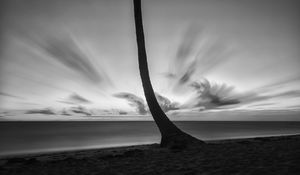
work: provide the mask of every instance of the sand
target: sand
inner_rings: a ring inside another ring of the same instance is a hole
[[[293,136],[285,136],[243,139],[239,139],[216,141],[212,142],[186,150],[172,150],[164,148],[160,148],[158,144],[100,149],[84,150],[40,154],[22,155],[11,157],[3,157],[0,161],[0,174],[6,175],[7,174],[34,174],[38,175],[49,174],[57,175],[61,174],[66,175],[78,174],[82,175],[86,174],[93,175],[121,175],[125,174],[132,175],[154,175],[161,174],[165,175],[172,174],[182,174],[186,175],[203,174],[277,174],[281,175],[292,174],[300,174],[300,135]]]

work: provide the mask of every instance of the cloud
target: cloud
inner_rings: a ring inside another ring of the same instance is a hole
[[[199,107],[203,107],[206,109],[211,109],[226,105],[231,105],[240,103],[239,99],[235,97],[235,93],[233,92],[234,88],[233,86],[229,86],[223,83],[223,84],[212,83],[207,80],[208,79],[204,79],[200,81],[195,81],[191,83],[191,87],[195,90],[196,94],[196,95],[186,102],[182,107],[187,107],[192,108]]]
[[[175,110],[179,109],[179,104],[175,102],[171,102],[168,98],[157,93],[155,93],[156,97],[157,100],[160,106],[164,112],[169,112],[167,111]]]
[[[55,111],[54,113],[51,109],[46,108],[48,109],[41,109],[29,110],[24,113],[27,114],[42,114],[51,115],[55,115]]]
[[[275,94],[274,96],[275,98],[280,97],[300,97],[300,90],[289,90],[291,91],[287,91]]]
[[[90,116],[93,114],[90,112],[85,108],[81,106],[77,106],[79,107],[72,107],[71,110],[72,112],[80,114],[85,114],[86,116]]]
[[[212,83],[205,79],[201,79],[203,80],[191,82],[191,87],[195,90],[196,94],[194,97],[190,98],[187,102],[180,106],[181,109],[187,108],[204,107],[205,110],[210,109],[214,109],[219,108],[226,105],[232,105],[228,108],[250,104],[258,102],[263,102],[265,103],[253,105],[256,106],[266,106],[265,104],[271,105],[276,105],[276,103],[265,102],[271,99],[275,99],[296,98],[300,97],[300,90],[294,90],[272,93],[272,90],[269,89],[269,92],[263,91],[260,89],[239,93],[235,92],[233,86],[230,86],[224,83],[222,84]]]
[[[123,92],[115,94],[112,96],[119,98],[126,99],[129,103],[130,106],[134,107],[139,114],[143,115],[147,113],[148,111],[147,106],[142,98],[139,97],[131,93]]]
[[[260,106],[268,106],[265,104],[270,104],[267,100],[277,98],[293,97],[297,98],[300,97],[300,90],[295,90],[279,92],[266,95],[259,91],[251,90],[253,91],[239,92],[235,91],[235,87],[224,83],[217,83],[211,82],[206,79],[202,79],[199,81],[194,81],[190,83],[190,87],[194,89],[194,95],[189,99],[185,102],[181,104],[176,102],[173,102],[168,98],[157,93],[155,93],[158,102],[164,112],[170,112],[173,114],[179,113],[194,112],[198,112],[206,110],[210,110],[235,108],[241,106],[250,104],[256,102],[262,102],[262,105],[258,104],[253,107]],[[125,99],[128,101],[130,106],[134,107],[139,114],[143,115],[149,112],[149,108],[144,99],[131,93],[123,92],[112,95],[115,97]],[[272,105],[276,105],[274,102]]]
[[[79,73],[85,77],[86,78],[92,81],[97,83],[103,80],[103,78],[96,70],[91,63],[87,57],[80,49],[72,40],[63,40],[55,38],[49,38],[45,43],[45,44],[42,48],[43,50],[55,59],[67,67],[74,71]]]
[[[63,109],[61,115],[70,116],[72,115],[70,114],[65,110],[67,109]]]
[[[0,92],[0,95],[3,96],[15,98],[24,100],[24,98],[22,97],[13,95],[8,93],[2,92]]]
[[[209,71],[211,71],[216,67],[220,65],[226,61],[232,56],[233,52],[227,45],[220,40],[212,39],[209,35],[205,34],[203,29],[195,26],[190,26],[185,33],[182,38],[180,42],[174,59],[172,60],[171,65],[169,71],[165,75],[171,82],[174,92],[179,92],[179,90],[193,81],[193,76],[195,75],[202,76]]]
[[[73,102],[78,103],[90,103],[92,102],[83,97],[75,93],[74,93],[70,95],[68,99]]]
[[[66,98],[67,99],[62,100],[58,100],[58,102],[72,105],[77,104],[88,104],[92,103],[91,101],[81,96],[76,93],[73,93]]]
[[[60,115],[69,116],[71,116],[77,114],[83,114],[87,116],[90,116],[94,113],[91,110],[82,106],[72,106],[74,107],[65,108],[61,110]]]
[[[98,64],[96,68],[87,55],[86,51],[72,38],[67,34],[60,36],[56,36],[49,31],[47,33],[37,32],[35,34],[28,32],[19,32],[19,36],[20,36],[34,47],[43,53],[49,56],[55,60],[69,69],[77,73],[87,80],[93,83],[101,83],[105,82],[110,84],[111,82],[104,70],[104,69],[98,66]]]
[[[199,29],[194,27],[189,27],[185,33],[184,34],[180,42],[176,52],[175,57],[172,61],[169,72],[165,75],[169,78],[173,78],[172,79],[175,83],[175,88],[179,86],[188,82],[195,71],[195,66],[197,61],[193,56],[194,52],[195,52],[199,36],[201,35],[201,30],[197,30]]]
[[[294,76],[293,76],[282,79],[281,80],[272,82],[266,85],[262,86],[255,90],[258,91],[269,91],[271,89],[276,88],[280,88],[280,87],[288,85],[288,84],[298,82],[300,80],[300,76],[298,75]]]
[[[143,115],[149,113],[149,108],[144,99],[135,95],[131,93],[123,92],[112,95],[115,97],[125,99],[128,101],[130,106],[134,107],[139,114]],[[179,109],[179,103],[173,102],[166,97],[161,95],[157,93],[155,93],[157,101],[164,112],[169,112],[167,111],[175,110]]]
[[[119,111],[119,113],[118,111],[119,115],[127,115],[129,113],[125,111]]]
[[[197,40],[199,36],[202,32],[201,29],[194,26],[190,26],[184,34],[181,41],[180,41],[176,54],[176,58],[177,63],[183,63],[187,57],[188,58],[191,55],[194,50],[196,46]]]
[[[76,103],[68,101],[62,100],[57,100],[57,102],[58,102],[71,105],[76,105]]]
[[[275,98],[283,99],[287,98],[291,99],[292,98],[296,98],[300,97],[300,90],[289,90],[291,91],[287,91],[281,92],[273,93],[266,95],[264,95],[261,91],[260,93],[255,91],[251,92],[247,92],[243,94],[240,94],[236,95],[236,98],[239,98],[242,104],[250,104],[256,102],[264,101],[272,99],[277,99]]]
[[[175,56],[167,73],[164,74],[168,79],[174,93],[183,93],[188,91],[188,87],[192,87],[195,93],[196,94],[186,102],[179,106],[180,110],[186,110],[199,107],[207,109],[226,108],[231,108],[251,103],[268,101],[269,99],[280,98],[296,98],[300,96],[298,90],[294,90],[278,92],[281,87],[288,87],[287,83],[294,83],[299,80],[299,76],[294,76],[280,80],[250,91],[237,93],[234,89],[235,88],[224,83],[220,84],[212,83],[204,78],[200,81],[197,81],[196,77],[204,77],[208,72],[212,71],[230,59],[235,53],[233,49],[230,46],[219,39],[215,39],[201,28],[194,26],[190,26],[182,36],[175,54]],[[273,91],[277,93],[269,93]]]

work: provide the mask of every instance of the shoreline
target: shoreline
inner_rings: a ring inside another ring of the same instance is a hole
[[[126,146],[95,149],[75,150],[57,152],[28,154],[0,158],[0,174],[35,174],[42,171],[46,174],[76,174],[92,174],[95,172],[103,172],[99,174],[200,174],[204,173],[209,174],[255,174],[263,172],[268,172],[272,174],[296,174],[300,169],[298,168],[300,161],[300,134],[295,135],[232,139],[228,139],[209,141],[204,145],[191,149],[179,151],[159,147],[159,144],[151,144]]]

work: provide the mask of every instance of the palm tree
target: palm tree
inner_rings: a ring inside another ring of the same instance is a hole
[[[184,148],[190,145],[195,143],[199,144],[200,143],[205,143],[189,135],[182,131],[170,121],[159,105],[155,96],[154,90],[153,90],[149,75],[145,45],[143,26],[142,19],[141,4],[141,0],[133,0],[134,6],[134,16],[135,20],[136,36],[138,51],[138,57],[139,69],[143,88],[147,103],[149,107],[150,111],[161,134],[161,146],[163,147],[180,148]]]

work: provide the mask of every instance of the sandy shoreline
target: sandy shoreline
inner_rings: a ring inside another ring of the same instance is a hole
[[[47,153],[18,155],[14,156],[9,156],[0,158],[0,174],[105,174],[202,174],[297,174],[300,170],[300,135],[294,135],[292,136],[286,136],[266,137],[211,141],[204,145],[187,150],[172,150],[160,148],[158,144],[130,146],[110,148],[70,151]]]

